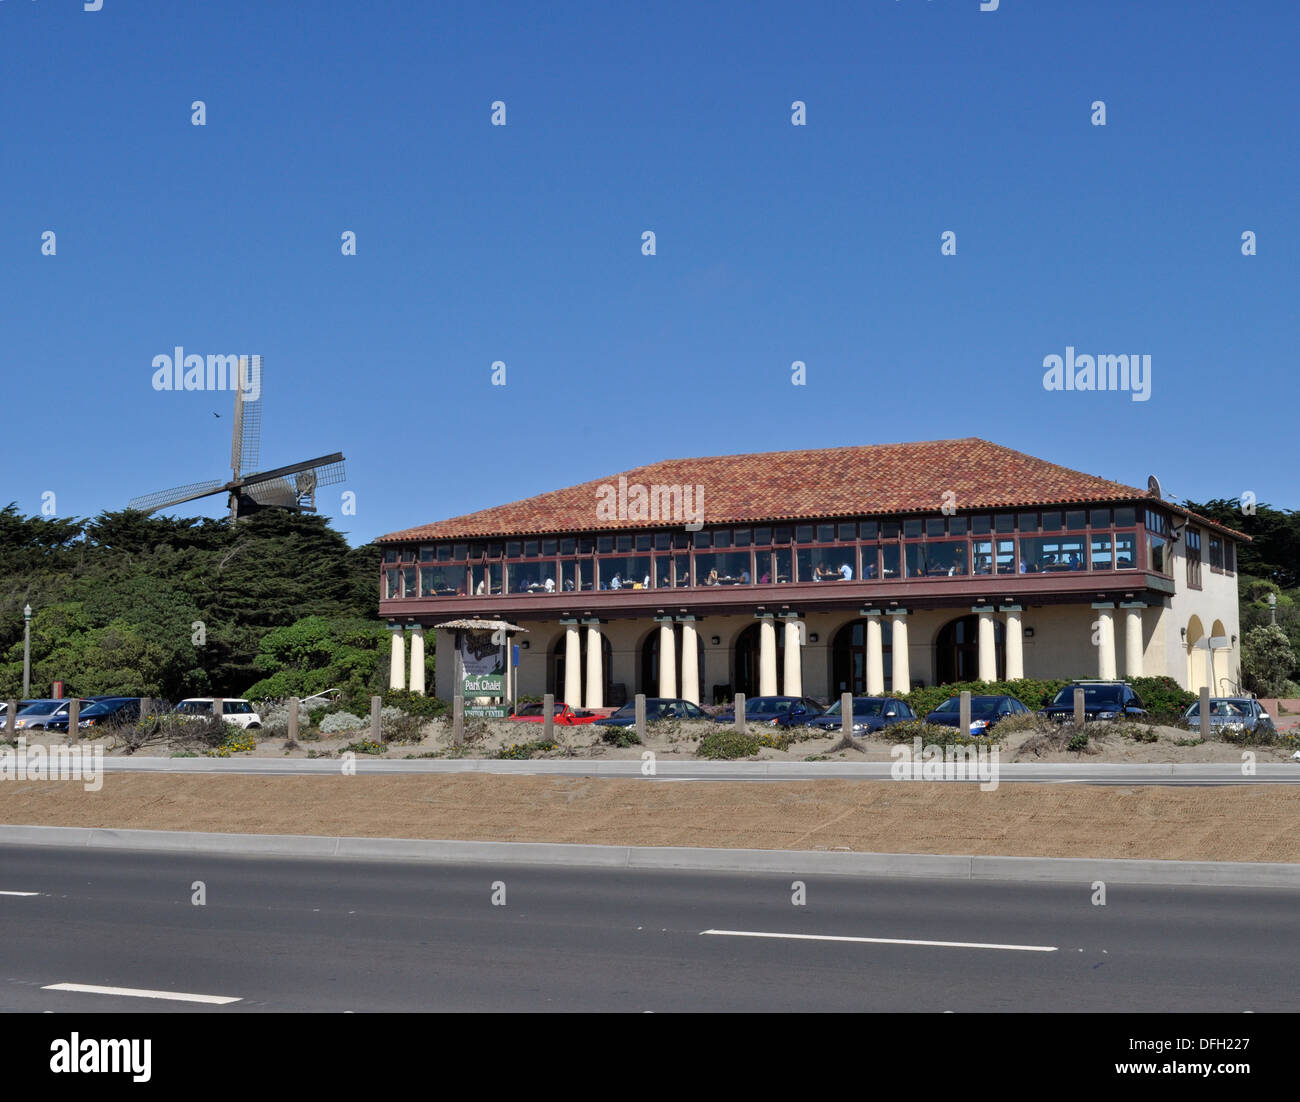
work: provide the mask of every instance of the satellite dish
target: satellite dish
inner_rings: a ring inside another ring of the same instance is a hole
[[[1157,477],[1153,474],[1148,477],[1148,495],[1163,500],[1162,487]]]

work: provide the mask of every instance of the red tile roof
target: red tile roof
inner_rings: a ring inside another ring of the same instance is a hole
[[[959,511],[1146,499],[1144,490],[1066,468],[978,438],[948,440],[667,460],[508,504],[382,536],[378,542],[487,537],[664,527],[665,521],[601,519],[597,510],[600,487],[618,488],[621,477],[631,486],[702,486],[702,519],[706,524],[753,523],[869,515],[939,512],[948,501]]]

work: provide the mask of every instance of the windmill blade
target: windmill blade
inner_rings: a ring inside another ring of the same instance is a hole
[[[341,452],[327,455],[265,471],[252,473],[237,481],[242,485],[248,485],[294,474],[311,469],[316,469],[319,484],[332,484],[343,480],[343,466],[344,458]]]
[[[346,481],[345,467],[343,458],[340,453],[337,460],[318,465],[313,468],[317,486],[323,486],[337,484]]]
[[[286,478],[278,478],[265,481],[246,484],[242,491],[258,505],[293,508],[298,506],[298,494],[294,483]]]
[[[127,508],[148,513],[163,508],[212,495],[230,489],[230,484],[223,480],[212,480],[206,482],[196,483],[139,496],[130,500]]]
[[[238,377],[236,381],[234,422],[232,436],[231,467],[237,480],[244,471],[255,470],[260,459],[260,433],[262,378],[262,355],[240,356]]]

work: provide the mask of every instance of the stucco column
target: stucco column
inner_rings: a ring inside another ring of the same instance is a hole
[[[1021,609],[1017,607],[1005,607],[1005,641],[1006,681],[1024,679],[1023,648],[1023,632],[1021,618]]]
[[[682,653],[682,677],[681,698],[698,705],[700,701],[698,656],[698,639],[694,621],[689,619],[681,621],[682,631],[681,649]]]
[[[895,693],[904,694],[910,692],[910,669],[908,643],[907,612],[903,611],[889,613],[892,620],[892,667],[893,671],[892,688]]]
[[[1142,605],[1125,605],[1126,624],[1125,663],[1126,676],[1131,678],[1144,676],[1143,631]]]
[[[573,623],[565,625],[565,679],[563,689],[563,702],[576,709],[582,706],[581,642],[578,625]]]
[[[1116,678],[1116,661],[1113,604],[1094,604],[1092,608],[1096,614],[1094,633],[1098,652],[1098,677],[1104,680],[1112,680]]]
[[[866,694],[873,696],[883,695],[885,689],[883,666],[883,647],[881,613],[877,611],[867,612],[866,632]]]
[[[388,625],[391,633],[390,679],[389,688],[395,690],[405,689],[405,656],[404,629],[399,625]]]
[[[658,692],[660,697],[677,698],[676,655],[675,629],[671,618],[660,622],[659,637],[659,677]]]
[[[425,643],[423,626],[417,625],[412,630],[410,661],[410,676],[409,680],[410,690],[413,694],[424,695],[426,687],[425,682]]]
[[[759,620],[760,626],[759,696],[776,696],[777,684],[776,643],[775,624],[772,616],[764,616]]]
[[[971,608],[978,617],[978,662],[977,675],[979,680],[989,682],[997,682],[995,632],[993,609],[982,606]]]
[[[802,696],[802,675],[801,626],[798,619],[791,617],[786,619],[784,627],[784,654],[783,691],[786,696]]]
[[[588,709],[599,709],[603,707],[603,661],[602,638],[598,621],[587,625],[586,699],[584,706]]]

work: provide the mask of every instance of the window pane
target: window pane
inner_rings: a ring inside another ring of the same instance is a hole
[[[859,525],[859,535],[862,540],[874,540],[878,538],[879,534],[879,523],[876,521],[862,521]]]
[[[539,543],[535,540],[524,541],[523,552],[524,557],[537,557],[539,550]]]
[[[903,523],[903,533],[905,538],[917,538],[922,535],[923,521],[919,518],[906,519]]]
[[[751,540],[751,530],[747,528],[734,529],[733,538],[735,547],[746,547],[750,546]]]
[[[596,540],[596,550],[600,553],[608,553],[614,551],[613,536],[599,536]]]
[[[590,560],[576,560],[562,563],[561,569],[562,583],[562,589],[567,592],[580,591],[589,591],[592,586],[592,573]]]
[[[812,542],[813,538],[813,525],[799,525],[795,527],[795,541],[799,543],[805,543]]]
[[[840,523],[837,528],[838,539],[843,542],[850,542],[855,540],[857,536],[857,527],[856,523]]]
[[[633,547],[633,537],[629,534],[621,534],[616,537],[615,544],[617,551],[626,553],[631,551]]]
[[[712,542],[713,534],[711,530],[702,530],[694,534],[694,547],[698,549],[706,549],[712,547]]]
[[[713,536],[713,546],[716,548],[726,548],[731,546],[731,536],[732,534],[730,529],[719,529],[714,531]]]
[[[1094,534],[1091,538],[1091,561],[1092,569],[1111,569],[1114,563],[1112,540],[1110,534]]]
[[[925,519],[925,535],[928,537],[943,537],[946,533],[946,525],[945,518],[941,517]]]
[[[1059,531],[1062,527],[1062,513],[1059,511],[1050,511],[1042,513],[1042,531]]]
[[[793,581],[792,560],[792,550],[788,548],[776,548],[773,553],[776,575],[776,581],[783,584]]]
[[[974,574],[1010,574],[1016,572],[1015,551],[1014,540],[1002,539],[996,541],[990,540],[976,541],[974,545]]]
[[[745,585],[752,584],[752,577],[749,551],[733,551],[701,554],[696,555],[696,573],[701,585]]]
[[[659,532],[654,534],[654,546],[655,550],[670,550],[670,534],[666,532]]]
[[[437,561],[442,562],[448,562],[451,558],[451,548],[449,544],[440,544],[437,548]]]
[[[881,539],[897,539],[900,533],[901,527],[898,521],[886,521],[881,523]]]
[[[1090,526],[1094,528],[1109,528],[1111,521],[1111,509],[1091,509],[1089,516]]]
[[[754,575],[757,584],[767,585],[772,583],[774,579],[772,567],[772,553],[769,548],[754,552]]]
[[[1168,561],[1167,542],[1163,537],[1150,533],[1147,538],[1147,569],[1158,573],[1167,574],[1172,572]]]
[[[467,595],[466,583],[468,574],[468,567],[459,566],[446,566],[422,567],[420,571],[421,596],[442,596]],[[408,581],[410,595],[414,595],[415,572],[412,568]]]
[[[401,562],[406,563],[415,561],[416,557],[415,548],[402,548],[400,556]]]
[[[879,578],[879,546],[873,544],[861,547],[861,564],[859,576],[866,580],[874,580]]]
[[[651,560],[649,555],[602,558],[597,560],[599,588],[603,590],[638,589],[650,587]]]
[[[970,518],[970,530],[973,535],[984,535],[989,534],[992,530],[992,519],[990,515],[975,515]]]
[[[754,544],[761,546],[771,545],[772,540],[772,527],[759,527],[754,530]]]
[[[1136,562],[1136,552],[1135,547],[1136,535],[1132,532],[1116,533],[1115,540],[1116,569],[1134,569]]]
[[[1085,570],[1084,545],[1082,537],[1052,537],[1021,537],[1020,545],[1021,572],[1028,573],[1055,572]]]
[[[395,568],[386,571],[386,578],[385,599],[395,599],[401,597],[401,578],[400,571]]]
[[[886,544],[881,546],[881,574],[883,578],[895,578],[900,576],[901,564],[901,553],[899,544]]]
[[[677,554],[673,556],[677,587],[687,587],[691,586],[690,556],[686,554]]]
[[[1122,507],[1114,510],[1114,522],[1116,527],[1128,527],[1136,524],[1136,509],[1133,507]]]
[[[907,577],[933,577],[965,575],[967,571],[966,556],[966,546],[964,541],[943,541],[905,545]]]
[[[384,563],[398,563],[398,551],[395,549],[389,549],[384,551]]]
[[[834,542],[835,538],[835,526],[832,524],[821,524],[816,527],[816,540],[821,543]]]
[[[558,541],[558,553],[561,555],[572,555],[576,553],[576,540],[571,537],[563,538]]]
[[[948,518],[949,534],[956,536],[966,535],[967,531],[968,518],[961,516],[952,516]]]
[[[1017,515],[1017,527],[1020,532],[1034,532],[1038,530],[1038,516],[1037,512],[1022,512]]]
[[[419,557],[421,562],[430,562],[434,561],[434,556],[435,552],[433,546],[424,546],[420,548]],[[395,558],[390,561],[396,561]]]
[[[1072,510],[1065,513],[1065,526],[1067,530],[1079,530],[1086,527],[1087,515],[1086,510]]]
[[[522,554],[522,542],[518,541],[507,541],[505,545],[505,553],[507,558],[519,558]]]
[[[579,537],[577,540],[577,550],[578,554],[591,554],[595,549],[595,539],[592,537]]]
[[[994,530],[998,533],[1012,533],[1015,529],[1015,519],[1014,514],[997,514],[994,519]]]
[[[779,526],[774,529],[773,540],[774,544],[788,544],[792,541],[793,529],[788,526]]]

